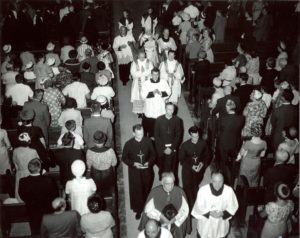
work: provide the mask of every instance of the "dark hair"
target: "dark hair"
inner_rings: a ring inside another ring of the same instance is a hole
[[[106,67],[104,62],[103,61],[99,61],[97,64],[97,69],[100,70],[104,70]]]
[[[156,67],[154,67],[151,71],[151,73],[155,72],[159,73],[160,72],[158,68]]]
[[[24,78],[22,74],[17,74],[15,77],[16,84],[17,83],[23,83],[24,82]]]
[[[102,49],[105,50],[107,50],[109,48],[110,44],[106,41],[104,42],[103,42],[100,44]]]
[[[37,158],[35,158],[31,160],[28,164],[28,169],[31,174],[35,174],[40,172],[41,170],[41,163],[39,159]]]
[[[211,177],[216,174],[221,174],[223,177],[224,179],[224,173],[220,167],[216,162],[212,162],[211,165]]]
[[[43,53],[39,52],[41,53],[36,53],[36,59],[40,60],[40,59],[45,57],[44,53]]]
[[[81,77],[81,74],[78,72],[74,72],[72,75],[72,80],[75,81],[79,81]]]
[[[288,139],[293,140],[298,137],[298,131],[296,127],[294,126],[290,126],[292,127],[285,127],[284,130],[286,135],[285,135]],[[292,130],[295,132],[291,134],[290,130]]]
[[[286,89],[282,92],[282,96],[287,102],[291,102],[293,100],[294,96],[294,95],[291,89]]]
[[[132,128],[133,132],[135,132],[137,130],[142,130],[143,128],[144,127],[140,124],[135,124]]]
[[[44,90],[42,89],[35,89],[34,92],[33,98],[34,96],[34,98],[38,98],[40,96],[44,94]]]
[[[75,99],[70,97],[68,98],[67,99],[65,105],[66,108],[68,109],[73,108],[77,108],[77,103]]]
[[[91,65],[87,62],[83,62],[82,67],[85,71],[86,70],[90,69]]]
[[[231,59],[228,59],[225,61],[225,65],[229,66],[233,65],[233,63]]]
[[[65,126],[68,131],[72,130],[73,128],[74,130],[74,126],[76,129],[76,124],[75,120],[69,120],[65,122]]]
[[[68,54],[69,58],[73,59],[77,57],[77,51],[75,50],[70,50]]]
[[[175,55],[175,51],[173,50],[169,50],[168,52],[168,56],[171,52],[172,53]]]
[[[64,146],[68,146],[73,145],[73,143],[75,139],[74,135],[70,132],[68,132],[64,134],[61,140],[62,141],[62,145]]]
[[[101,108],[101,104],[98,102],[93,102],[91,106],[92,111],[93,113],[96,112],[100,112]]]
[[[87,205],[91,213],[97,213],[104,209],[104,202],[103,200],[99,195],[95,194],[93,195],[88,198]]]
[[[247,73],[240,73],[239,76],[241,80],[247,82],[249,77]]]
[[[198,127],[197,126],[193,126],[188,129],[188,133],[191,134],[200,133],[200,131]]]
[[[269,57],[266,61],[266,63],[269,67],[273,69],[275,66],[276,61],[275,60],[273,57]]]

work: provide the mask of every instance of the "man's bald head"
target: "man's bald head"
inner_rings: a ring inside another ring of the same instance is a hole
[[[54,210],[54,211],[58,212],[56,211],[61,211],[65,210],[66,206],[66,204],[65,199],[61,198],[62,197],[59,197],[55,198],[52,202],[52,206]]]
[[[276,152],[275,159],[276,157],[276,162],[280,163],[284,163],[289,159],[289,155],[288,152],[287,152],[283,150],[277,150]]]
[[[158,234],[160,231],[160,226],[159,222],[155,221],[157,220],[150,219],[150,221],[149,219],[145,226],[145,233],[146,237],[152,238],[156,238]]]

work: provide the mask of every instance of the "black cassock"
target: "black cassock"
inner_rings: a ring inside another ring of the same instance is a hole
[[[134,212],[141,213],[143,210],[145,202],[150,191],[152,187],[154,175],[153,170],[153,165],[155,161],[155,152],[153,147],[152,142],[149,138],[143,136],[143,139],[139,142],[133,138],[126,142],[123,150],[122,159],[123,162],[128,165],[129,183],[130,200],[131,208]],[[134,162],[138,162],[142,164],[148,163],[148,168],[142,169],[138,169],[134,166]]]

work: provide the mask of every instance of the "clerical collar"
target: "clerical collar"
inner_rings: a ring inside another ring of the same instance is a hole
[[[160,81],[160,79],[159,79],[156,81],[154,81],[151,77],[150,81],[153,83],[159,83]]]
[[[162,39],[164,42],[169,42],[169,38],[170,40],[169,36],[166,40],[163,36]]]
[[[224,187],[224,183],[222,186],[218,191],[214,189],[213,185],[212,184],[212,183],[209,184],[210,186],[211,191],[214,196],[219,196],[222,194]]]

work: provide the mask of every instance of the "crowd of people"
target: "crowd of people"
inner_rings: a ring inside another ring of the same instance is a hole
[[[284,236],[290,232],[291,222],[297,222],[295,204],[299,196],[299,143],[298,139],[299,103],[297,56],[291,47],[293,34],[287,34],[284,39],[279,37],[279,33],[286,32],[278,22],[280,15],[273,4],[262,0],[242,2],[238,1],[223,2],[166,0],[158,7],[150,5],[140,19],[141,33],[135,36],[136,21],[131,17],[130,10],[123,10],[117,25],[120,33],[110,40],[109,2],[93,0],[79,1],[67,0],[47,5],[24,1],[10,1],[3,22],[3,38],[1,68],[0,175],[15,175],[15,199],[10,198],[3,203],[17,203],[24,202],[27,208],[32,235],[47,237],[113,237],[114,218],[105,208],[103,196],[111,196],[115,189],[118,175],[115,169],[121,161],[128,166],[130,207],[136,214],[135,218],[140,221],[138,237],[168,237],[183,238],[192,231],[192,217],[197,220],[198,236],[219,238],[228,236],[231,222],[239,207],[235,191],[245,177],[249,187],[264,187],[265,206],[256,207],[263,217],[267,217],[261,234],[262,238]],[[125,143],[120,160],[115,153],[114,132],[115,119],[114,104],[116,94],[114,90],[117,78],[121,80],[123,87],[131,86],[132,112],[140,119],[140,123],[128,126],[132,128],[133,137]],[[183,119],[177,115],[179,102],[183,97],[183,85],[192,81],[188,76],[186,62],[194,62],[192,69],[193,85],[189,92],[200,107],[200,124],[185,129]],[[210,75],[210,67],[219,60],[215,56],[214,45],[230,41],[237,42],[236,57],[226,59],[225,66],[217,75]],[[258,55],[255,42],[274,41],[274,37],[278,43],[277,55]],[[162,184],[152,189],[154,179],[154,166],[158,166],[158,176]],[[55,167],[59,173],[59,184],[49,175]],[[262,170],[263,161],[273,162],[269,168]],[[9,135],[12,128],[16,134],[15,142]],[[183,142],[184,131],[188,131],[190,138]],[[57,131],[59,135],[55,139],[52,131]],[[12,117],[12,111],[16,111],[18,116]],[[179,175],[179,164],[183,168]],[[297,13],[299,4],[295,5]]]

